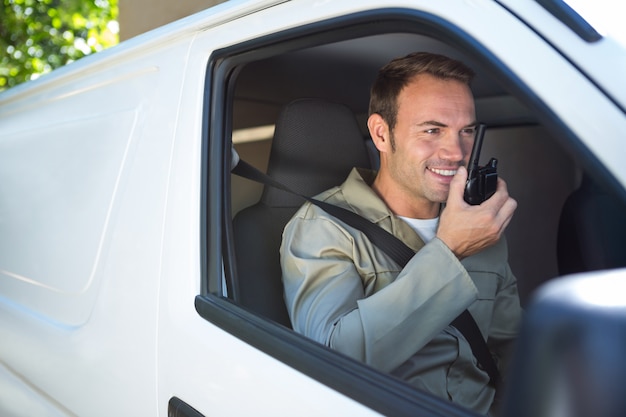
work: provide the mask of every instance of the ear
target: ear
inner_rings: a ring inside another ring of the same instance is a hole
[[[367,125],[370,135],[377,149],[381,152],[391,152],[390,133],[388,125],[382,117],[378,113],[374,113],[368,117]]]

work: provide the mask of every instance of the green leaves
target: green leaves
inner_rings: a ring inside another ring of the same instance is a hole
[[[85,56],[102,50],[118,43],[118,0],[3,0],[0,9],[0,91],[18,84],[38,77],[54,69],[72,62]]]

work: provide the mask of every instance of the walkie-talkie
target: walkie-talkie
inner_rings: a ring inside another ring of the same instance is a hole
[[[465,187],[464,200],[471,205],[478,205],[489,198],[495,193],[497,186],[497,159],[493,158],[489,160],[488,164],[482,167],[479,166],[479,161],[483,138],[486,124],[479,124],[477,128],[475,139],[468,167],[468,176]]]

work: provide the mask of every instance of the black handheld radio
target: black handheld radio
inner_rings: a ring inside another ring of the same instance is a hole
[[[489,160],[488,164],[482,167],[478,166],[483,138],[486,124],[479,124],[477,128],[475,139],[468,167],[468,176],[465,187],[464,200],[471,205],[478,205],[489,198],[495,193],[497,186],[497,159],[493,158]]]

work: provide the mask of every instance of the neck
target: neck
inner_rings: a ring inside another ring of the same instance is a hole
[[[371,187],[385,203],[390,210],[396,215],[416,219],[431,219],[440,215],[441,203],[434,202],[421,198],[411,197],[411,193],[406,190],[399,189],[389,178],[379,173],[372,184]]]

